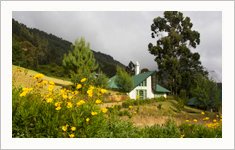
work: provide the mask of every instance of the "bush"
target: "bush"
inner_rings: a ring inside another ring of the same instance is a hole
[[[190,138],[222,138],[222,127],[220,126],[216,128],[209,128],[203,125],[197,124],[183,124],[179,126],[179,128],[181,132],[185,137]]]
[[[119,67],[117,67],[117,77],[115,81],[117,85],[120,89],[121,92],[130,92],[128,91],[132,90],[133,86],[133,81],[131,76],[123,69]]]
[[[179,138],[181,134],[180,135],[180,131],[179,129],[173,121],[168,121],[167,123],[161,126],[159,125],[155,125],[150,127],[146,127],[141,131],[143,136],[143,137],[154,138]]]
[[[107,88],[108,84],[108,79],[106,75],[102,73],[97,74],[99,75],[94,79],[94,85],[102,88]]]

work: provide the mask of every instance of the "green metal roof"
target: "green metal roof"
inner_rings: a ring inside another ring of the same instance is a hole
[[[154,73],[156,72],[154,71],[150,71],[142,73],[141,73],[137,75],[133,76],[132,75],[134,86],[133,88],[137,87],[138,85],[150,76]]]
[[[150,76],[156,72],[154,71],[150,71],[148,72],[140,73],[140,74],[132,76],[133,82],[134,83],[133,90],[136,87],[142,82]],[[116,83],[115,81],[117,77],[116,75],[114,76],[113,77],[109,79],[108,83],[108,87],[112,89],[119,89],[119,88]],[[171,92],[167,89],[163,87],[158,84],[156,84],[156,87],[155,92],[160,93],[168,93]]]
[[[155,91],[159,93],[168,93],[171,92],[167,89],[163,87],[158,84],[157,83]]]
[[[154,73],[156,72],[154,71],[150,71],[148,72],[140,73],[140,74],[132,76],[133,82],[134,84],[133,89],[136,87],[147,78],[153,74]],[[108,87],[113,89],[117,89],[120,88],[116,85],[115,81],[117,76],[116,75],[114,76],[113,77],[109,79],[108,83]]]
[[[115,81],[117,76],[116,75],[114,76],[113,77],[109,79],[108,83],[108,87],[112,89],[119,89],[119,87],[117,86]]]

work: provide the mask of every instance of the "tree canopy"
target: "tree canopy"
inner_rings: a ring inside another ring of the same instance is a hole
[[[68,70],[71,76],[71,80],[76,84],[77,83],[83,78],[91,77],[92,73],[94,73],[98,67],[98,65],[94,57],[93,53],[90,49],[90,46],[88,42],[87,44],[84,38],[82,38],[80,39],[75,41],[75,43],[73,46],[73,51],[69,51],[69,53],[64,55],[63,61],[62,63],[66,70]]]
[[[120,89],[120,91],[125,92],[130,92],[132,89],[134,85],[132,78],[123,68],[119,67],[117,67],[117,77],[115,81],[117,85]]]
[[[194,78],[194,73],[200,73],[206,77],[208,73],[204,69],[200,61],[200,57],[199,53],[190,51],[191,48],[196,48],[200,43],[200,33],[192,29],[193,25],[189,17],[184,17],[183,13],[175,11],[164,11],[164,17],[158,17],[154,19],[151,28],[152,33],[151,34],[152,38],[156,38],[156,44],[149,43],[148,49],[151,54],[155,56],[155,61],[157,62],[158,70],[159,70],[158,75],[159,81],[161,81],[164,86],[169,87],[174,94],[179,93],[180,89],[186,89],[188,94],[190,94],[188,89],[192,88],[192,82]]]

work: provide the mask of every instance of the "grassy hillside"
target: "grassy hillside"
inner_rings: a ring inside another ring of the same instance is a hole
[[[17,66],[13,65],[12,66],[12,78],[13,86],[30,87],[31,87],[35,84],[35,80],[32,78],[34,75],[39,73],[39,72],[32,70]],[[69,81],[60,79],[52,77],[46,76],[44,76],[43,79],[46,80],[56,82],[54,83],[58,86],[67,86],[73,84]]]

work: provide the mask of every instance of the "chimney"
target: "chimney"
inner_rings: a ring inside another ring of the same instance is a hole
[[[135,68],[135,75],[138,75],[140,72],[140,66],[138,62],[139,61],[136,61]]]

